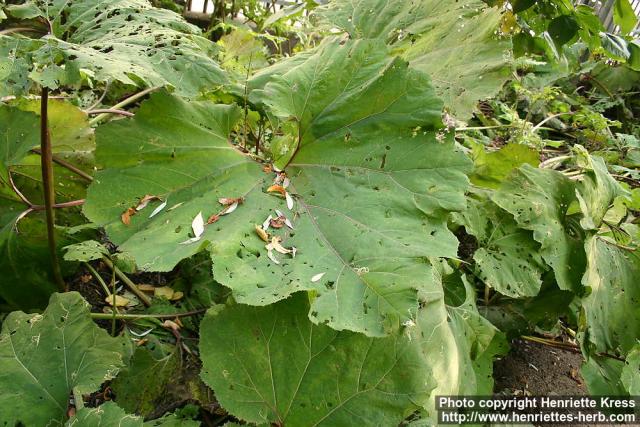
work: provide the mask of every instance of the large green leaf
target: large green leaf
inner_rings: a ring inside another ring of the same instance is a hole
[[[27,157],[29,151],[39,145],[39,116],[30,111],[38,111],[39,101],[15,100],[15,106],[0,105],[0,271],[4,279],[0,285],[0,295],[12,308],[27,310],[39,309],[45,306],[50,294],[56,290],[52,275],[43,212],[32,212],[16,226],[16,221],[27,208],[9,186],[9,166],[17,186],[33,203],[40,203],[42,191],[40,186],[41,174],[38,156]],[[50,100],[50,127],[54,150],[61,155],[85,157],[94,144],[93,130],[89,127],[85,113],[69,103],[57,100]],[[78,182],[77,177],[69,178],[69,173],[56,170],[57,191],[59,201],[66,201],[69,195],[83,197],[85,182]],[[69,243],[58,235],[59,246]]]
[[[127,413],[114,402],[110,401],[94,408],[85,407],[79,410],[66,424],[67,427],[87,427],[91,426],[110,427],[141,427],[144,425],[142,417]]]
[[[430,282],[421,292],[422,307],[414,323],[406,323],[405,334],[419,342],[436,382],[436,386],[429,398],[422,406],[419,417],[429,425],[437,425],[436,396],[491,394],[493,383],[491,373],[494,356],[505,352],[505,347],[500,334],[494,326],[480,315],[475,306],[476,295],[474,290],[464,278],[437,264],[429,273]],[[445,290],[459,295],[460,300],[445,302]]]
[[[613,351],[619,351],[625,354],[633,348],[640,336],[640,289],[637,282],[640,275],[640,255],[627,249],[620,248],[598,236],[593,236],[586,241],[585,248],[587,255],[588,265],[582,283],[590,289],[590,293],[582,299],[582,304],[586,322],[585,341],[592,344],[595,349],[602,352]]]
[[[77,157],[88,156],[95,148],[94,130],[90,125],[88,119],[87,114],[71,103],[62,100],[54,99],[50,99],[48,103],[48,111],[49,129],[53,152],[61,156],[66,157],[72,156]],[[10,104],[24,111],[30,111],[37,114],[38,118],[33,125],[33,120],[29,123],[30,127],[38,126],[38,137],[37,144],[39,144],[39,129],[40,101],[31,99],[20,98]],[[10,129],[22,128],[11,122]]]
[[[429,74],[432,78],[438,94],[444,99],[446,105],[458,118],[465,120],[469,118],[478,100],[495,95],[509,77],[510,61],[509,55],[510,43],[508,39],[501,39],[497,34],[501,14],[496,8],[489,8],[480,0],[444,1],[430,0],[426,1],[404,0],[393,1],[381,0],[333,0],[318,12],[328,28],[338,28],[349,33],[352,38],[381,39],[380,42],[388,44],[410,62],[413,67]]]
[[[201,425],[197,421],[182,419],[173,414],[168,414],[161,418],[155,420],[144,422],[143,417],[127,413],[114,402],[108,401],[97,407],[85,407],[81,409],[71,418],[65,423],[66,427],[93,427],[97,426],[102,427],[195,427]]]
[[[416,294],[428,265],[427,257],[456,257],[457,241],[446,225],[448,212],[464,208],[464,193],[470,161],[454,149],[452,141],[438,142],[435,132],[441,108],[425,75],[410,69],[403,61],[387,58],[372,41],[338,43],[334,40],[316,51],[308,60],[282,76],[278,76],[254,97],[261,97],[281,120],[289,139],[279,147],[287,152],[278,159],[292,181],[288,191],[297,199],[289,212],[284,201],[263,191],[273,182],[273,176],[262,171],[260,165],[235,150],[225,139],[238,115],[237,108],[206,103],[187,103],[160,93],[143,105],[134,119],[109,124],[98,129],[97,162],[106,168],[91,186],[84,212],[92,221],[105,226],[111,240],[133,255],[143,270],[168,271],[181,260],[207,247],[212,255],[215,280],[231,288],[239,302],[255,305],[270,304],[300,290],[314,290],[318,295],[310,311],[313,322],[327,322],[331,327],[381,336],[415,313],[418,303]],[[273,263],[253,228],[277,209],[286,212],[295,229],[279,233],[285,246],[299,249],[295,258],[280,255],[280,265]],[[207,217],[220,211],[219,197],[245,197],[236,211],[207,227],[199,242],[187,244],[192,221],[200,211]],[[133,216],[130,227],[120,223],[120,214],[147,193],[170,199],[166,210],[150,219],[146,213]]]
[[[486,285],[505,295],[515,298],[519,298],[538,295],[542,282],[541,277],[546,267],[539,254],[540,244],[533,239],[532,232],[518,227],[511,214],[502,210],[489,200],[469,199],[467,210],[460,214],[460,221],[465,227],[466,231],[478,240],[478,247],[473,256],[480,277]]]
[[[560,289],[579,291],[580,281],[585,268],[585,258],[579,223],[568,213],[570,205],[576,200],[574,183],[560,173],[552,170],[537,169],[525,164],[516,171],[492,197],[493,201],[503,209],[512,214],[519,227],[533,231],[533,238],[541,244],[540,253],[545,261],[554,271]]]
[[[38,146],[40,142],[39,125],[38,117],[34,114],[4,105],[0,105],[0,181],[8,186],[8,167],[17,164],[28,154],[29,150]]]
[[[599,157],[592,157],[582,146],[575,146],[574,149],[578,155],[578,163],[583,169],[584,175],[577,187],[576,192],[584,218],[580,222],[582,226],[585,230],[596,230],[600,228],[607,212],[614,202],[617,197],[623,197],[629,194],[609,173],[606,165],[603,159]]]
[[[339,332],[323,325],[316,326],[309,321],[306,314],[309,308],[306,294],[298,294],[287,301],[261,308],[238,305],[220,311],[212,309],[202,321],[200,347],[203,363],[202,377],[214,390],[222,406],[235,416],[249,422],[299,426],[398,425],[405,415],[427,398],[433,386],[433,381],[417,340],[401,335],[378,339],[350,332]]]
[[[156,410],[156,401],[166,392],[166,388],[171,387],[170,383],[171,379],[177,377],[179,359],[176,352],[167,352],[159,342],[153,350],[141,346],[135,350],[129,366],[122,370],[111,384],[120,404],[126,411],[147,417],[152,411]]]
[[[581,374],[584,379],[590,394],[597,396],[607,396],[626,395],[627,393],[621,379],[621,375],[624,363],[615,359],[603,356],[591,355],[583,364],[581,368]]]
[[[66,417],[70,393],[87,394],[97,390],[102,383],[113,378],[124,364],[124,360],[129,351],[127,342],[123,339],[110,337],[107,332],[95,325],[89,315],[89,306],[77,292],[52,295],[48,308],[42,315],[13,312],[4,320],[0,337],[0,421],[8,425],[50,425],[61,424]]]
[[[83,0],[71,2],[64,0],[31,0],[21,5],[7,6],[5,12],[19,19],[40,17],[49,23],[53,33],[31,43],[28,49],[31,66],[30,77],[39,84],[52,88],[64,85],[74,85],[78,83],[81,69],[88,69],[98,81],[117,81],[130,85],[157,86],[172,85],[180,95],[197,95],[202,88],[214,86],[224,82],[225,78],[221,70],[212,58],[214,45],[199,36],[200,31],[196,27],[186,23],[179,14],[163,9],[156,9],[146,0]],[[15,37],[2,37],[0,43],[1,49],[9,49],[18,42]],[[19,81],[11,87],[17,94],[24,90],[24,82]],[[9,67],[9,59],[0,61],[0,69]]]
[[[50,294],[57,290],[51,270],[50,254],[48,247],[46,230],[44,224],[44,213],[33,213],[27,218],[21,220],[16,227],[16,221],[26,208],[21,202],[5,199],[0,193],[0,273],[3,279],[0,285],[0,297],[12,308],[30,311],[45,307]]]
[[[631,396],[638,396],[640,393],[640,344],[636,344],[632,350],[627,355],[624,366],[621,373],[621,381]]]

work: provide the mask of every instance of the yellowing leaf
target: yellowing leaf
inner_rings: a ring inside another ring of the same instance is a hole
[[[169,300],[173,298],[174,292],[172,288],[165,286],[163,287],[158,287],[154,289],[154,296],[164,298]]]
[[[129,305],[130,301],[128,299],[118,295],[115,295],[115,305],[114,302],[114,295],[110,295],[106,297],[105,298],[105,302],[111,306],[120,307],[124,307],[128,305]]]
[[[267,232],[261,227],[257,225],[255,225],[255,230],[258,235],[263,241],[268,242],[269,242],[269,236]]]
[[[156,287],[154,285],[148,284],[138,284],[137,286],[139,290],[143,291],[144,292],[154,292]]]
[[[271,185],[267,190],[268,193],[272,193],[275,192],[281,195],[281,196],[286,197],[286,190],[283,186],[279,185]]]
[[[151,195],[145,195],[140,200],[137,206],[135,207],[136,211],[139,211],[143,209],[147,206],[150,201],[156,200],[160,200],[161,199],[157,196]]]
[[[136,214],[136,210],[133,208],[128,208],[125,212],[121,214],[121,219],[122,223],[126,225],[130,225],[131,219],[132,216]]]

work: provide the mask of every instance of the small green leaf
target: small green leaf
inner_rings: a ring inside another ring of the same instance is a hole
[[[480,277],[484,283],[502,294],[515,298],[528,297],[538,295],[542,282],[541,277],[546,267],[539,254],[540,245],[535,241],[530,231],[519,228],[513,218],[509,213],[502,210],[490,200],[481,200],[469,199],[467,210],[459,215],[467,232],[476,237],[479,246],[473,256]]]
[[[166,393],[165,388],[171,387],[171,380],[176,374],[179,369],[179,360],[175,352],[167,352],[161,349],[162,345],[159,341],[156,345],[158,349],[154,352],[144,347],[139,347],[135,351],[128,367],[121,371],[111,385],[118,398],[118,402],[126,411],[144,416],[147,416],[156,409],[156,401]]]
[[[607,54],[615,59],[619,60],[624,61],[630,58],[631,53],[630,53],[627,41],[623,38],[617,35],[609,33],[601,33],[600,35],[602,47]]]
[[[574,16],[570,15],[562,15],[553,19],[549,24],[547,30],[553,40],[557,46],[561,46],[567,43],[575,37],[580,27],[579,26]]]
[[[515,1],[511,2],[513,13],[519,13],[524,11],[530,8],[534,5],[536,4],[537,0],[513,0]]]
[[[580,229],[577,220],[569,215],[569,207],[576,199],[574,183],[559,172],[551,170],[537,169],[525,164],[518,169],[491,198],[500,207],[513,215],[519,227],[533,231],[533,238],[541,244],[540,253],[545,261],[554,271],[560,289],[578,292],[580,288],[580,281],[585,268],[585,257]]]
[[[64,259],[68,261],[73,261],[88,262],[94,260],[100,259],[105,255],[109,255],[109,251],[100,243],[93,240],[91,240],[67,246],[62,249],[66,251]]]
[[[509,144],[496,151],[487,151],[483,145],[479,144],[473,144],[472,149],[472,156],[474,163],[474,170],[470,178],[473,184],[487,188],[498,188],[502,182],[506,179],[513,170],[526,163],[536,168],[540,162],[540,158],[539,154],[535,149],[523,144]]]

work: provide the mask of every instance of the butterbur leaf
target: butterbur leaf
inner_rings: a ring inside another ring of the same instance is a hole
[[[587,269],[582,280],[583,285],[589,288],[590,293],[582,299],[582,305],[584,312],[585,328],[583,341],[601,352],[620,352],[624,354],[632,349],[637,342],[638,331],[640,330],[640,311],[638,307],[640,300],[640,288],[637,283],[640,272],[640,257],[638,253],[617,247],[596,235],[589,238],[585,243],[585,249],[587,257]]]
[[[596,396],[625,396],[627,392],[624,385],[621,380],[621,376],[624,363],[618,360],[603,356],[591,355],[583,364],[581,368],[581,375],[584,380],[590,394]]]
[[[606,215],[616,198],[627,196],[628,192],[609,174],[607,167],[603,159],[599,157],[592,156],[582,147],[578,145],[573,147],[577,154],[577,160],[579,165],[584,171],[584,176],[577,186],[576,192],[584,218],[580,222],[583,228],[587,230],[597,230],[601,225]]]
[[[630,396],[640,396],[640,344],[636,344],[632,350],[627,355],[624,366],[621,373],[621,382],[625,387]]]
[[[484,283],[502,294],[515,298],[520,298],[538,295],[542,282],[541,277],[546,268],[542,259],[539,254],[540,244],[533,239],[533,235],[530,231],[519,228],[512,216],[489,200],[469,198],[467,210],[458,215],[467,232],[475,237],[478,242],[478,248],[473,255],[478,274]]]
[[[165,9],[156,9],[146,0],[83,0],[71,2],[55,2],[51,4],[29,0],[20,9],[12,8],[7,9],[10,14],[17,13],[17,18],[36,17],[44,18],[51,26],[53,34],[38,40],[32,40],[25,48],[32,62],[26,67],[30,72],[30,77],[38,83],[53,89],[65,85],[76,85],[80,80],[80,69],[91,70],[93,79],[100,81],[115,81],[134,86],[173,86],[179,94],[189,96],[197,95],[201,89],[225,83],[226,79],[222,71],[213,59],[214,45],[201,37],[199,29],[185,22],[181,16]],[[21,94],[25,89],[24,83],[19,81],[9,87],[14,94]],[[17,43],[15,37],[0,37],[0,48]],[[26,14],[18,12],[27,6],[32,13]]]
[[[390,57],[375,41],[342,42],[332,38],[299,66],[271,80],[262,91],[254,91],[251,96],[272,111],[274,122],[291,123],[294,133],[290,156],[282,157],[275,167],[286,167],[287,190],[295,200],[287,214],[294,230],[270,228],[275,210],[285,211],[286,198],[267,191],[271,186],[284,184],[283,173],[265,172],[260,164],[232,148],[227,138],[239,112],[236,107],[184,101],[159,92],[142,105],[134,118],[115,121],[99,128],[97,158],[103,167],[88,192],[84,213],[104,228],[121,251],[131,253],[143,271],[169,271],[181,260],[206,248],[211,254],[215,280],[231,289],[237,302],[254,305],[271,304],[299,291],[312,290],[317,294],[310,312],[312,321],[375,336],[387,335],[418,310],[417,292],[430,257],[456,257],[457,241],[447,226],[449,212],[463,209],[470,161],[454,147],[452,139],[436,140],[442,107],[426,75],[411,69],[405,61]],[[164,195],[182,206],[159,217],[134,221],[128,228],[117,222],[117,205],[130,206],[130,200],[144,193]],[[245,198],[241,207],[206,227],[201,237],[208,245],[184,244],[194,216],[211,209],[211,201],[230,196]],[[297,248],[295,257],[268,250],[254,225],[263,222],[263,231],[272,231],[284,248]],[[129,184],[115,193],[109,190],[125,174]],[[325,271],[321,281],[311,283],[310,278]]]
[[[471,116],[477,101],[495,95],[510,76],[510,41],[497,35],[502,13],[496,8],[489,8],[484,2],[477,0],[395,0],[391,2],[376,0],[334,0],[319,9],[319,14],[327,29],[339,28],[349,33],[351,38],[378,39],[380,44],[385,43],[411,63],[413,67],[430,75],[438,95],[442,97],[447,108],[460,120],[468,120]]]
[[[215,390],[220,404],[233,415],[250,422],[283,425],[324,425],[329,426],[352,425],[355,419],[361,425],[397,425],[420,402],[425,401],[433,387],[432,378],[417,339],[413,341],[401,334],[381,339],[369,338],[361,334],[336,331],[324,325],[315,325],[308,320],[308,296],[299,293],[290,299],[267,307],[255,307],[237,305],[220,310],[210,309],[200,325],[200,350],[203,362],[202,379]]]
[[[99,242],[93,240],[89,240],[76,244],[67,246],[62,249],[66,251],[63,259],[70,261],[88,262],[94,260],[100,259],[104,256],[109,255],[109,251]]]
[[[118,398],[119,404],[128,412],[148,416],[159,406],[155,403],[160,401],[167,388],[172,386],[169,382],[177,377],[180,369],[179,364],[178,350],[173,346],[155,342],[141,347],[137,347],[131,360],[130,366],[122,370],[110,385]]]
[[[428,422],[424,425],[437,425],[436,396],[477,395],[492,391],[493,385],[491,379],[481,375],[491,372],[492,361],[496,354],[506,351],[493,340],[500,341],[499,331],[487,320],[480,315],[475,307],[476,295],[474,289],[463,277],[451,276],[440,265],[436,265],[427,272],[428,281],[422,293],[424,305],[415,318],[415,326],[406,327],[404,333],[412,337],[412,341],[419,341],[436,382],[436,386],[427,401],[423,403],[423,416]],[[460,301],[445,303],[444,288],[462,295]]]
[[[16,227],[16,222],[25,208],[22,202],[0,197],[0,269],[2,276],[0,283],[0,295],[9,305],[13,309],[22,309],[26,311],[31,311],[44,308],[51,294],[57,290],[51,269],[50,253],[48,248],[46,226],[44,220],[44,212],[35,212],[22,219]],[[70,242],[57,232],[58,251]],[[28,284],[28,286],[20,286],[16,284]]]
[[[577,219],[572,216],[569,211],[570,205],[577,201],[575,193],[575,184],[559,172],[551,170],[537,169],[525,164],[516,171],[510,177],[491,198],[501,208],[512,214],[519,227],[533,232],[533,238],[541,245],[539,253],[545,261],[553,270],[560,289],[579,292],[581,278],[585,268],[585,256],[580,226]]]
[[[106,331],[95,325],[89,315],[89,306],[77,292],[52,295],[48,307],[42,315],[13,312],[4,320],[0,337],[0,422],[10,425],[47,425],[62,424],[66,416],[70,392],[74,390],[82,395],[96,391],[104,381],[112,379],[128,358],[128,344],[124,339],[110,337]]]
[[[526,145],[513,143],[505,146],[496,151],[488,152],[483,145],[474,143],[472,146],[472,156],[474,163],[474,169],[473,173],[470,177],[472,183],[479,186],[487,188],[498,188],[504,180],[506,180],[512,171],[525,163],[535,167],[539,165],[539,153],[534,149]]]
[[[0,180],[8,186],[8,167],[17,164],[28,154],[29,150],[39,145],[39,121],[36,115],[30,112],[20,111],[19,109],[10,107],[6,105],[0,105],[0,136],[2,136],[0,144]]]
[[[66,422],[66,427],[104,426],[135,427],[141,427],[144,425],[142,417],[132,414],[128,414],[114,402],[108,401],[97,407],[93,408],[85,407],[81,409],[70,419]]]
[[[115,426],[122,427],[198,427],[200,422],[178,418],[175,414],[169,414],[155,420],[144,422],[143,417],[133,414],[127,413],[114,402],[108,401],[95,408],[84,407],[78,411],[74,416],[69,419],[65,425],[67,427],[104,426],[107,427]]]
[[[114,203],[110,206],[95,198],[95,187],[89,189],[87,196],[90,201],[82,208],[88,217],[99,217],[112,241],[125,251],[130,245],[125,242],[142,231],[145,235],[147,260],[136,257],[138,267],[144,270],[170,271],[181,259],[186,258],[201,250],[198,244],[179,244],[193,237],[192,222],[200,212],[209,212],[219,198],[243,193],[230,177],[239,177],[246,172],[250,180],[249,170],[253,163],[246,161],[228,144],[227,137],[239,116],[238,107],[199,102],[189,103],[164,93],[157,93],[143,104],[133,120],[134,127],[122,120],[100,127],[96,135],[102,142],[96,152],[97,162],[109,169],[100,172],[100,188],[105,189],[118,187],[118,193],[107,197]],[[117,220],[123,209],[137,204],[141,194],[161,194],[170,203],[161,213],[150,218],[138,214],[127,227]],[[136,172],[128,177],[126,186],[121,185],[122,169],[135,168]],[[142,153],[157,153],[140,164]],[[215,228],[207,227],[203,237]],[[142,248],[139,243],[131,241],[131,245]],[[212,198],[212,188],[220,188],[220,192],[215,191]],[[202,198],[193,199],[193,194],[200,194]],[[184,127],[188,122],[190,131],[185,132]],[[114,145],[105,144],[106,139],[113,141]],[[163,115],[163,120],[157,121],[158,114]],[[158,132],[159,138],[149,136]],[[224,180],[228,185],[219,185]],[[239,162],[235,167],[227,167]]]

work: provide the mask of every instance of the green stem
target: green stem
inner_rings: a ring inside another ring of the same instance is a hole
[[[74,399],[74,405],[77,411],[78,411],[84,408],[84,403],[82,394],[78,391],[77,387],[73,387],[72,391]]]
[[[144,90],[127,98],[119,103],[110,108],[110,110],[119,110],[145,96],[150,93],[159,89],[161,87],[153,87]],[[89,123],[92,126],[96,125],[113,113],[102,113],[90,120]]]
[[[116,303],[116,288],[115,271],[112,271],[111,283],[112,287],[112,309],[113,307],[111,335],[115,337],[116,335],[116,315],[118,311]]]
[[[123,281],[126,286],[139,298],[144,305],[148,307],[151,305],[151,301],[149,299],[117,266],[115,266],[111,260],[105,256],[103,256],[102,260],[115,274],[119,279]]]
[[[108,288],[106,284],[102,278],[99,274],[88,262],[84,262],[85,267],[87,268],[96,279],[102,287],[105,292],[107,296],[111,293]]]
[[[191,311],[182,313],[164,314],[123,314],[101,313],[91,313],[91,318],[95,320],[109,320],[115,317],[116,319],[121,320],[132,320],[149,318],[160,319],[168,319],[194,316],[206,312],[206,309],[199,309]]]
[[[68,290],[62,276],[60,265],[58,261],[55,234],[55,218],[54,214],[55,196],[53,169],[52,151],[48,121],[48,88],[43,86],[41,100],[41,113],[40,117],[41,127],[41,165],[44,193],[44,202],[46,217],[47,233],[48,243],[52,266],[53,277],[60,290],[64,292]]]
[[[534,132],[541,128],[542,125],[547,122],[551,120],[560,116],[567,115],[572,115],[575,113],[571,112],[562,112],[564,113],[560,113],[549,116],[544,119],[536,125],[533,127],[532,131]]]

